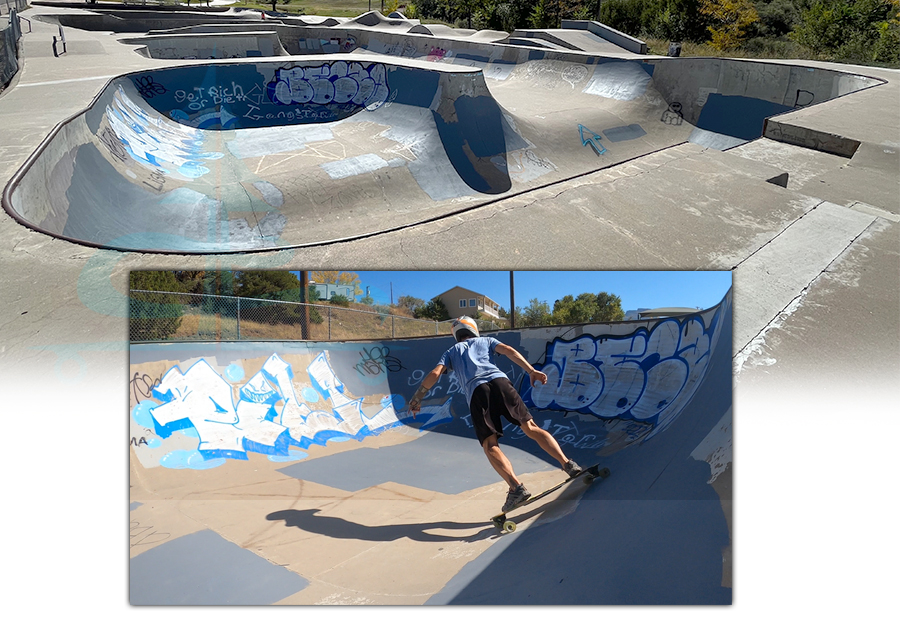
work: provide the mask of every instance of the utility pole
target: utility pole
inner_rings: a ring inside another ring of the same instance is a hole
[[[304,270],[300,272],[301,294],[301,300],[303,303],[301,321],[301,336],[303,340],[310,340],[308,289],[309,291],[308,272]]]
[[[513,329],[515,328],[515,305],[514,282],[514,272],[510,270],[510,328]]]

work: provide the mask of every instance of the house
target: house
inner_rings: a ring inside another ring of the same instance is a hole
[[[457,286],[436,296],[445,304],[451,319],[463,315],[473,317],[480,312],[483,318],[492,320],[499,319],[500,304],[485,295]]]

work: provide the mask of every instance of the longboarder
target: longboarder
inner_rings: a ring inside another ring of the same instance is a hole
[[[520,426],[525,434],[555,459],[571,478],[583,471],[578,464],[565,455],[553,435],[536,425],[518,393],[508,378],[492,361],[493,354],[498,353],[507,357],[528,373],[532,385],[547,383],[547,376],[533,367],[518,351],[492,337],[480,337],[476,322],[469,317],[463,316],[454,320],[451,331],[458,342],[444,353],[436,366],[424,379],[409,403],[409,409],[414,415],[420,411],[423,398],[445,372],[452,371],[466,395],[475,431],[490,464],[509,486],[508,498],[502,509],[504,513],[529,498],[530,493],[514,473],[511,463],[499,447],[499,437],[503,436],[501,415],[511,422]]]

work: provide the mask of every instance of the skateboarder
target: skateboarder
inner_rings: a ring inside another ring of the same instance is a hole
[[[501,415],[511,422],[520,426],[527,436],[538,443],[540,447],[558,461],[568,475],[573,476],[581,472],[580,466],[565,456],[558,443],[551,434],[537,426],[509,379],[492,361],[492,355],[500,352],[528,373],[532,385],[547,383],[547,376],[533,367],[518,351],[492,337],[480,337],[475,320],[463,315],[453,322],[452,331],[457,343],[445,352],[437,365],[424,379],[409,403],[409,409],[414,415],[420,411],[422,400],[445,371],[453,372],[469,403],[473,426],[479,441],[491,465],[509,486],[508,498],[502,509],[504,513],[530,497],[530,493],[516,476],[508,459],[499,447],[498,438],[503,435]]]

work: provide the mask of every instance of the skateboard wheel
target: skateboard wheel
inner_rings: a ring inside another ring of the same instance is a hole
[[[594,476],[589,474],[583,477],[583,482],[587,485],[588,485],[592,484],[594,480]]]
[[[609,477],[611,473],[609,469],[610,468],[604,468],[600,470],[599,476],[603,478],[605,478]]]
[[[517,527],[516,523],[512,522],[514,521],[509,521],[504,522],[503,525],[503,530],[510,533],[515,531]]]

